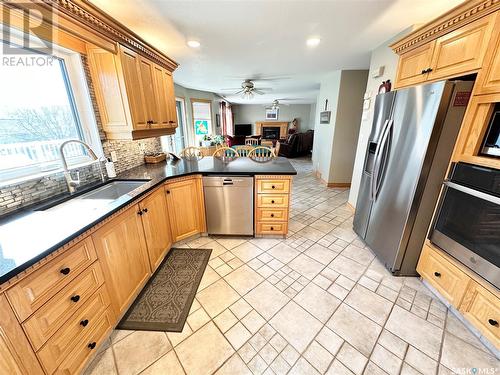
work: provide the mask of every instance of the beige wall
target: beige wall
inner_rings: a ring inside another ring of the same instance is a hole
[[[357,145],[349,198],[349,202],[352,206],[356,205],[359,187],[364,163],[367,144],[371,129],[374,112],[374,104],[376,95],[380,84],[388,79],[394,82],[398,61],[398,56],[387,46],[412,31],[415,27],[410,27],[384,43],[372,51],[370,63],[370,68],[367,82],[365,92],[369,96],[370,104],[369,108],[365,110],[362,117]],[[384,66],[384,72],[382,76],[374,78],[373,76],[375,72],[380,66]]]
[[[315,133],[313,151],[313,168],[320,175],[321,179],[328,183],[341,184],[349,183],[351,179],[360,121],[364,90],[368,72],[364,70],[343,70],[329,73],[322,81],[315,112]],[[329,124],[319,124],[319,113],[325,110],[325,99],[329,99],[327,108],[331,113],[331,119]]]

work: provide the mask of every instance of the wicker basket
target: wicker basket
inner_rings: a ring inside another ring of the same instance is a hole
[[[166,160],[166,154],[164,153],[158,153],[160,154],[152,155],[144,155],[145,163],[158,163]]]

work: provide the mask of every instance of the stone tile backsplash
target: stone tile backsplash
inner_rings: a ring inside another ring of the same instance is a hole
[[[0,217],[4,216],[18,209],[38,203],[65,192],[67,192],[67,188],[63,172],[60,172],[23,182],[0,187]],[[97,124],[105,156],[110,158],[112,150],[116,152],[118,160],[115,163],[115,171],[119,173],[144,163],[144,153],[157,152],[162,151],[160,138],[150,138],[136,141],[130,140],[107,140],[103,130],[92,83],[90,78],[90,74],[86,57],[82,55],[82,61],[88,83],[92,105],[93,105]],[[97,163],[78,169],[80,172],[81,186],[90,184],[99,181],[101,177]],[[102,169],[106,177],[106,172],[103,164]]]

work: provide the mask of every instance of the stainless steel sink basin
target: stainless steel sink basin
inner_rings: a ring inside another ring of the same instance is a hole
[[[131,181],[124,180],[120,181],[113,181],[102,186],[96,188],[84,194],[76,196],[64,202],[51,206],[40,209],[40,211],[45,211],[72,212],[74,213],[86,211],[91,211],[102,208],[111,202],[123,196],[148,182],[150,180],[135,180]]]
[[[82,195],[77,198],[84,199],[97,199],[114,200],[124,195],[146,183],[146,181],[114,181],[103,186]]]

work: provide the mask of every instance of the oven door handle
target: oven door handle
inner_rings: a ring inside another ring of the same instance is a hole
[[[495,204],[500,205],[500,197],[498,197],[488,194],[484,193],[480,191],[469,188],[462,185],[460,185],[450,181],[445,181],[444,184],[446,186],[478,198]]]

